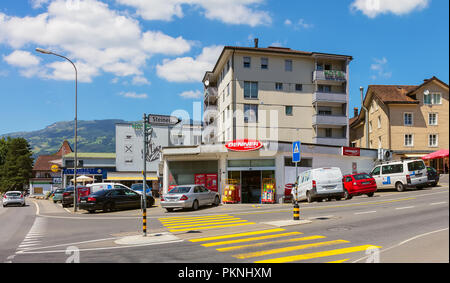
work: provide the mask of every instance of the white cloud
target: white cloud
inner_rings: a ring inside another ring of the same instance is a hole
[[[31,0],[31,2],[33,9],[37,9],[43,7],[43,5],[48,3],[51,0]]]
[[[183,6],[189,5],[201,10],[205,17],[211,20],[217,20],[229,24],[241,24],[254,26],[271,24],[272,20],[268,12],[252,8],[261,4],[265,0],[116,0],[117,3],[129,6],[135,8],[137,14],[146,20],[155,20],[172,21],[174,17],[181,18],[184,16],[183,11]]]
[[[167,59],[163,61],[163,63],[157,65],[157,75],[171,82],[200,82],[202,79],[206,71],[211,71],[219,56],[223,49],[223,46],[211,46],[203,48],[203,49],[201,54],[195,58],[189,57],[182,57],[171,60]]]
[[[350,5],[351,10],[356,11],[358,10],[370,18],[374,18],[381,14],[386,14],[391,13],[397,15],[402,15],[407,14],[415,10],[421,10],[427,7],[430,1],[430,0],[373,0],[356,0]]]
[[[76,62],[82,81],[88,82],[105,71],[119,77],[143,75],[143,68],[154,54],[172,55],[179,55],[190,51],[192,43],[180,37],[173,37],[158,31],[144,31],[138,21],[121,12],[110,9],[108,5],[97,0],[54,0],[48,3],[47,12],[33,16],[20,17],[10,16],[0,12],[0,44],[6,44],[14,49],[42,47],[67,56]],[[45,72],[49,78],[65,80],[67,76],[60,65],[45,65]],[[60,60],[56,58],[47,60]]]
[[[4,62],[5,60],[8,64],[13,66],[25,68],[32,67],[39,65],[41,59],[27,51],[17,50],[6,56],[3,56]]]
[[[192,91],[185,91],[180,94],[181,97],[188,99],[196,99],[201,98],[203,94],[198,90],[194,90],[196,91],[190,90]]]
[[[150,83],[145,77],[139,76],[137,76],[133,78],[132,83],[134,85],[150,85]]]
[[[286,19],[284,23],[287,26],[291,26],[295,29],[297,30],[302,29],[309,29],[314,27],[314,25],[313,24],[305,23],[307,22],[303,19],[299,19],[297,22],[293,23],[290,19]]]
[[[141,99],[145,99],[149,97],[148,96],[147,94],[138,94],[134,92],[122,92],[118,95],[125,97],[126,98]]]
[[[388,62],[388,60],[384,57],[380,59],[374,59],[375,63],[371,64],[371,70],[376,72],[376,74],[371,76],[372,79],[375,80],[378,78],[389,78],[392,76],[392,72],[386,71],[386,66]]]

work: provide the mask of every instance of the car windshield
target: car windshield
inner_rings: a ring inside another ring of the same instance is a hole
[[[7,197],[8,196],[14,197],[21,196],[21,193],[17,192],[9,192],[11,193],[6,193]]]
[[[411,171],[421,170],[425,169],[425,166],[423,161],[416,161],[408,163],[408,170]]]
[[[354,175],[355,180],[360,180],[373,178],[371,176],[365,173],[364,174],[360,174]]]
[[[191,189],[191,187],[177,187],[173,188],[173,189],[169,191],[169,194],[176,194],[189,193],[189,192]]]
[[[143,186],[143,184],[133,184],[131,187],[132,190],[142,190]],[[146,185],[147,189],[149,188],[148,184],[147,187]]]
[[[95,192],[90,195],[94,196],[103,196],[108,192],[111,190],[101,190],[96,192]]]
[[[63,189],[59,189],[54,192],[56,193],[62,193],[65,191]]]
[[[74,188],[72,187],[67,187],[65,190],[65,192],[73,192]]]

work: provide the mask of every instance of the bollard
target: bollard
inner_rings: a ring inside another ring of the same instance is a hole
[[[293,220],[300,220],[300,217],[299,206],[297,202],[295,202],[293,212],[293,216],[294,216]]]

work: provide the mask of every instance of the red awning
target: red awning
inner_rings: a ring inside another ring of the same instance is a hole
[[[437,151],[424,156],[421,158],[425,160],[432,159],[440,158],[449,157],[449,150],[447,149],[444,149]]]

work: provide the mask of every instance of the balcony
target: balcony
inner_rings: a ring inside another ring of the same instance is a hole
[[[203,117],[203,121],[208,123],[212,123],[213,121],[216,117],[218,113],[218,107],[214,105],[209,105],[211,106],[206,106],[204,110]]]
[[[218,88],[216,87],[207,87],[205,90],[204,98],[205,104],[216,104],[218,96]]]
[[[316,144],[330,145],[337,146],[348,146],[348,141],[346,138],[340,137],[313,137],[313,143]]]
[[[314,82],[318,81],[325,82],[328,84],[336,84],[334,83],[340,84],[347,81],[347,77],[346,72],[337,70],[315,70],[313,73],[313,80]]]
[[[348,120],[347,116],[343,115],[313,115],[312,118],[312,123],[313,125],[332,126],[347,126],[348,122]]]
[[[314,92],[313,95],[313,100],[312,98],[313,103],[335,103],[340,104],[347,103],[347,94],[345,93],[332,93],[318,92]]]

